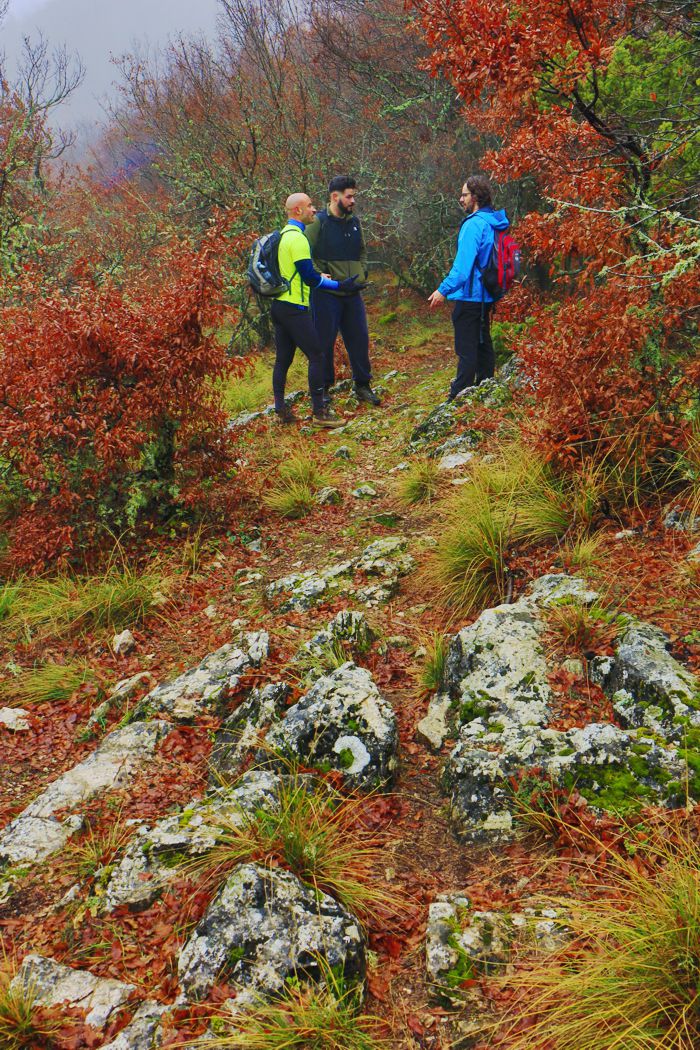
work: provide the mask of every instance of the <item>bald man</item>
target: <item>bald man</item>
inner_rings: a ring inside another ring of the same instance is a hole
[[[281,276],[288,282],[288,289],[272,301],[271,310],[275,337],[276,355],[273,373],[273,388],[277,418],[284,423],[292,423],[297,419],[284,400],[286,378],[297,348],[308,358],[308,379],[315,426],[329,428],[341,426],[343,422],[324,403],[324,375],[323,350],[312,320],[309,289],[318,287],[332,289],[349,290],[356,283],[356,277],[340,282],[318,272],[313,265],[309,243],[304,235],[305,226],[313,220],[317,210],[307,194],[299,192],[289,195],[285,204],[287,223],[281,232],[278,255],[278,263]]]

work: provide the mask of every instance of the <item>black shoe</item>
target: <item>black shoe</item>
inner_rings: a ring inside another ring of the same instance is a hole
[[[381,398],[374,392],[369,384],[355,384],[354,389],[355,395],[359,401],[363,401],[378,407],[381,403]]]
[[[298,422],[298,418],[290,407],[286,405],[280,410],[275,410],[276,417],[279,422],[285,424],[292,424]]]

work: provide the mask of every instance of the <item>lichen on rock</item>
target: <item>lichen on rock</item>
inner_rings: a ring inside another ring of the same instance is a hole
[[[282,764],[290,760],[317,767],[340,770],[349,787],[371,788],[383,785],[390,781],[396,768],[398,739],[395,712],[379,691],[369,672],[348,661],[334,672],[317,680],[309,690],[265,736],[265,749],[258,754],[258,761],[275,763],[274,752],[279,752]],[[339,739],[356,738],[357,744],[338,746]],[[354,755],[351,763],[343,752],[348,750]]]
[[[278,805],[278,796],[282,781],[274,772],[267,770],[254,770],[245,774],[232,786],[211,793],[202,800],[193,802],[183,810],[159,821],[153,827],[141,826],[133,837],[120,861],[113,868],[102,901],[102,910],[109,911],[125,905],[134,910],[141,910],[152,903],[185,862],[204,855],[216,846],[227,827],[243,827],[261,811],[273,811]]]
[[[319,980],[323,964],[343,977],[349,986],[362,984],[365,973],[365,950],[364,939],[357,921],[345,908],[326,894],[304,885],[292,872],[246,863],[235,869],[180,953],[178,969],[183,996],[191,1001],[205,998],[220,975],[236,990],[235,1006],[252,1004],[262,996],[278,995],[289,978]]]
[[[238,644],[228,643],[204,658],[198,666],[187,671],[171,682],[158,685],[145,696],[136,707],[133,714],[133,720],[152,718],[155,714],[163,714],[176,721],[189,722],[201,714],[215,712],[223,706],[230,692],[235,689],[243,675],[255,667],[259,667],[269,654],[269,637],[265,631],[244,632]]]

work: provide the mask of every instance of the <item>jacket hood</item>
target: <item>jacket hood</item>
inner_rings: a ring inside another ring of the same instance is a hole
[[[503,230],[508,228],[510,224],[506,214],[504,210],[495,210],[488,208],[482,208],[470,215],[470,218],[477,217],[491,226],[495,230]]]

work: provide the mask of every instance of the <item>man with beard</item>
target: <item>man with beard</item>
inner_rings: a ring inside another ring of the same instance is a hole
[[[455,353],[458,359],[457,372],[451,386],[447,400],[452,401],[465,390],[494,375],[495,360],[490,328],[494,299],[483,284],[482,274],[489,261],[497,232],[509,229],[509,222],[504,211],[493,209],[491,185],[485,176],[472,175],[464,182],[459,200],[460,206],[466,214],[459,230],[456,255],[451,271],[428,299],[431,310],[448,299],[455,304],[452,313]]]
[[[356,182],[351,176],[339,175],[331,180],[328,187],[329,203],[305,229],[316,268],[340,282],[346,282],[355,277],[356,284],[348,290],[321,288],[314,289],[311,301],[314,324],[323,348],[324,362],[324,397],[326,405],[330,404],[329,388],[335,383],[334,346],[339,331],[342,336],[351,366],[355,393],[358,399],[374,405],[380,405],[380,399],[371,386],[371,367],[369,357],[369,338],[365,308],[360,291],[365,285],[367,277],[367,252],[359,219],[355,216]]]

